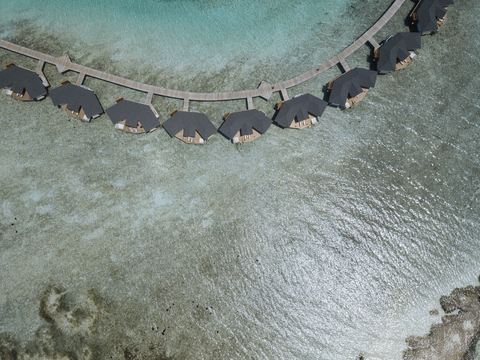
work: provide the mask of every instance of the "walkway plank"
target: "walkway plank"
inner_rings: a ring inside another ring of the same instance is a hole
[[[152,101],[153,96],[153,92],[148,92],[147,97],[145,103],[148,105],[150,105]]]
[[[84,81],[85,77],[85,73],[80,73],[77,79],[76,84],[77,85],[82,85]]]
[[[43,72],[44,67],[45,63],[43,60],[39,60],[36,70],[36,73],[40,73]]]
[[[182,111],[188,111],[189,107],[189,98],[184,98],[184,103]]]
[[[368,42],[373,46],[375,50],[379,48],[381,46],[374,40],[376,39],[370,38]]]
[[[252,97],[247,97],[247,109],[249,109],[249,110],[254,108],[253,104],[253,100]]]

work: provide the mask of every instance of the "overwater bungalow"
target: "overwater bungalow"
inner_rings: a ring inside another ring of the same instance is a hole
[[[446,19],[448,5],[454,4],[453,0],[419,0],[412,12],[410,16],[413,24],[416,24],[417,30],[423,35],[439,32],[439,27],[443,25]]]
[[[264,113],[256,109],[247,110],[224,114],[224,123],[219,127],[218,131],[224,135],[234,143],[241,143],[253,141],[265,133],[272,123],[271,119],[267,117]]]
[[[15,99],[23,101],[40,101],[48,95],[47,88],[49,86],[48,82],[43,74],[39,74],[31,70],[17,66],[12,63],[8,63],[3,71],[0,72],[0,88],[4,88],[3,93],[14,98]]]
[[[363,68],[354,68],[329,83],[327,88],[330,93],[329,98],[329,103],[333,106],[337,106],[343,108],[349,108],[363,99],[369,88],[374,87],[375,85],[376,79],[378,72],[376,71],[370,70]]]
[[[120,98],[116,99],[116,104],[106,110],[106,112],[116,129],[132,133],[142,133],[154,131],[160,124],[158,119],[160,117],[151,104],[149,105]]]
[[[163,127],[171,137],[175,137],[189,144],[203,144],[218,130],[210,121],[205,114],[197,112],[190,112],[174,110],[171,114],[171,117],[163,123]]]
[[[90,122],[92,118],[96,118],[103,113],[103,109],[95,93],[89,88],[85,86],[72,84],[66,80],[61,82],[62,86],[56,88],[50,91],[49,94],[54,105],[65,110],[67,114],[83,121]]]
[[[380,74],[386,74],[392,71],[404,69],[417,55],[416,50],[421,48],[421,33],[402,32],[388,38],[375,52],[374,57],[377,62],[377,69]]]
[[[328,104],[327,102],[316,97],[310,94],[305,94],[303,95],[299,95],[286,101],[279,102],[276,107],[278,111],[274,121],[283,128],[287,128],[302,129],[318,122],[319,117],[321,117]]]

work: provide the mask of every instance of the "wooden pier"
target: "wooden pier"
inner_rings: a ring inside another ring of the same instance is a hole
[[[58,58],[30,49],[0,39],[0,48],[21,54],[39,61],[36,72],[42,71],[45,63],[55,65],[60,73],[68,71],[73,71],[79,74],[76,84],[81,85],[87,76],[146,93],[146,104],[151,103],[153,95],[180,99],[184,101],[183,111],[188,111],[189,101],[220,101],[246,99],[248,108],[253,108],[253,98],[260,97],[268,100],[274,92],[279,92],[284,100],[288,100],[287,89],[300,84],[316,76],[339,63],[346,72],[350,69],[345,59],[367,43],[371,44],[375,49],[379,46],[373,37],[393,16],[406,0],[395,0],[388,9],[371,28],[344,50],[324,63],[292,79],[275,84],[270,84],[263,81],[257,89],[231,92],[213,93],[199,93],[173,90],[157,86],[149,85],[123,78],[71,62],[67,54]]]

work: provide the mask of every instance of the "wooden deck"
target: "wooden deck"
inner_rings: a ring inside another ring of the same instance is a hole
[[[41,72],[45,63],[54,64],[60,73],[71,71],[77,72],[79,76],[76,84],[81,86],[86,76],[98,79],[145,93],[147,105],[151,102],[153,95],[180,99],[184,100],[184,111],[188,110],[190,100],[199,101],[222,101],[243,99],[247,100],[247,108],[253,108],[253,97],[261,97],[268,100],[273,92],[280,92],[284,100],[288,100],[287,89],[300,84],[316,76],[339,63],[346,72],[350,69],[346,61],[346,58],[368,42],[376,49],[379,44],[372,38],[393,16],[406,0],[395,0],[388,9],[371,28],[344,50],[323,64],[292,79],[275,84],[263,82],[257,89],[231,92],[215,93],[199,93],[173,90],[157,86],[149,85],[130,80],[71,62],[69,57],[65,55],[57,58],[40,52],[17,45],[4,40],[0,39],[0,48],[21,54],[39,61],[36,71]]]

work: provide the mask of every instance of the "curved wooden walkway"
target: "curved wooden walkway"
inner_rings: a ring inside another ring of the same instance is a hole
[[[81,85],[87,76],[136,90],[147,94],[146,103],[150,103],[154,95],[180,99],[184,100],[184,111],[188,110],[189,101],[218,101],[246,99],[249,108],[253,108],[252,98],[261,97],[268,100],[273,92],[280,92],[284,100],[288,99],[287,89],[300,84],[316,76],[339,63],[346,72],[350,69],[345,59],[368,42],[376,49],[380,47],[373,37],[393,16],[406,0],[395,0],[384,14],[379,18],[377,22],[347,48],[321,65],[292,79],[276,84],[270,84],[263,81],[257,89],[231,92],[215,93],[199,93],[173,90],[141,83],[110,74],[71,62],[68,56],[64,55],[58,58],[30,49],[0,39],[0,47],[38,60],[37,72],[42,71],[45,63],[54,64],[60,73],[71,71],[79,73],[77,84]]]

